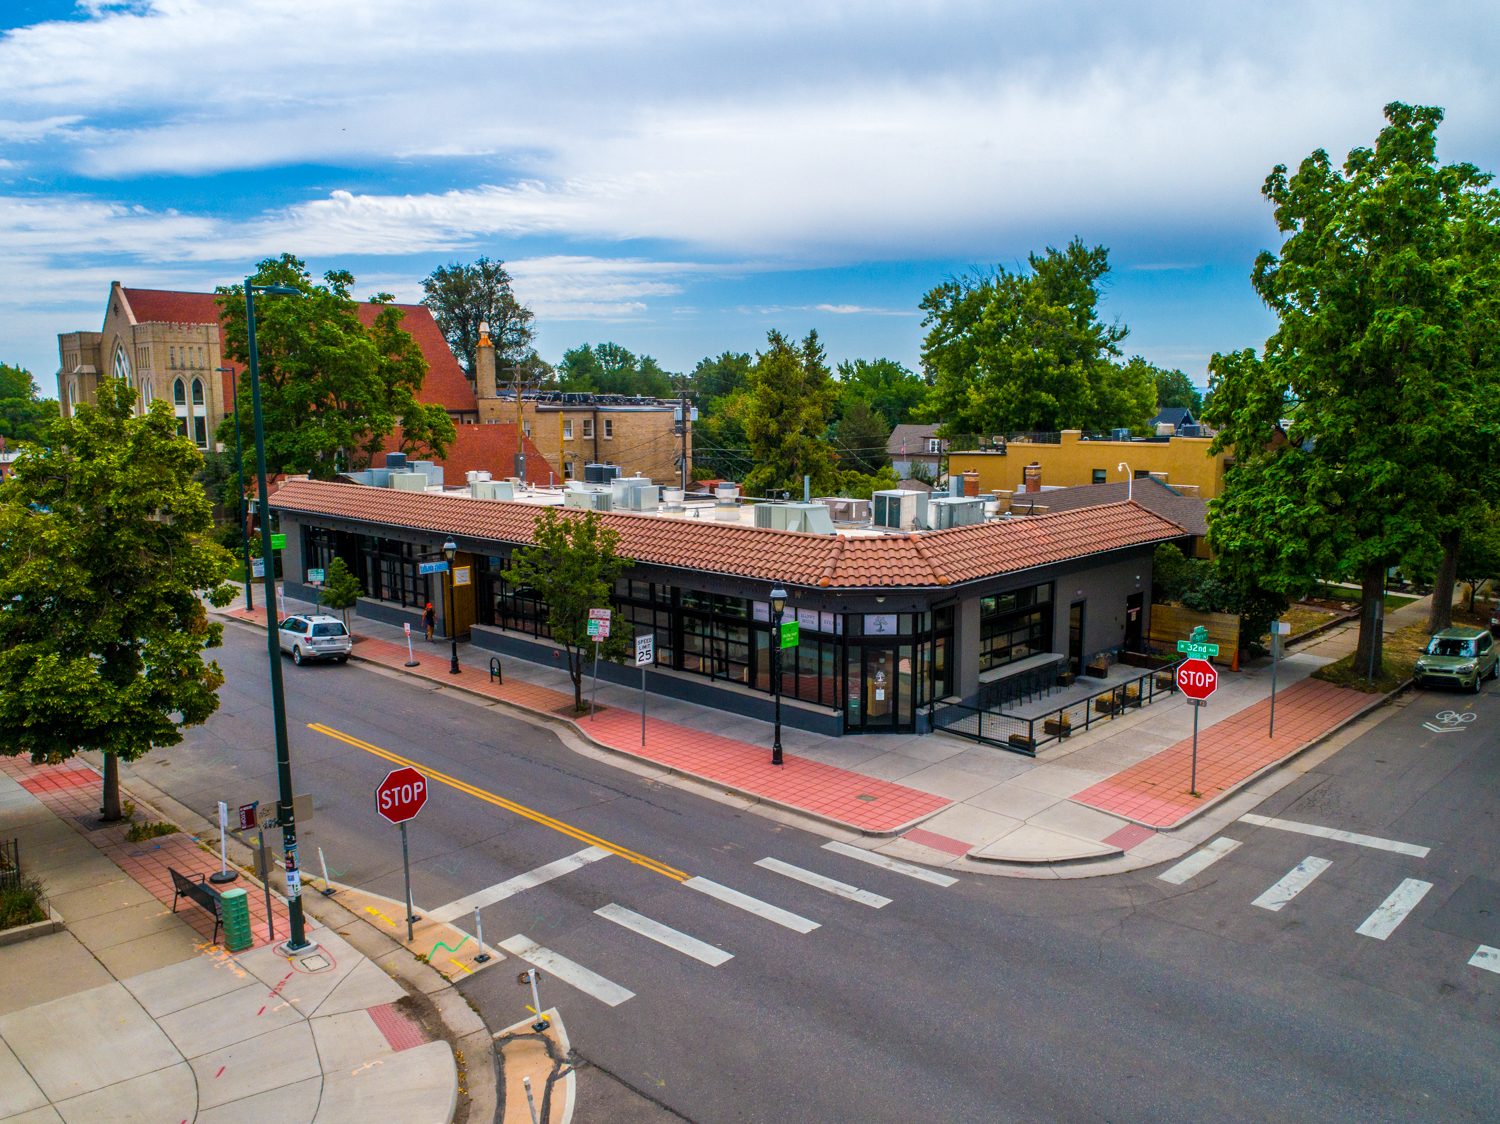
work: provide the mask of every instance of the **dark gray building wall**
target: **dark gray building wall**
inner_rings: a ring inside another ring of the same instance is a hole
[[[1073,602],[1085,601],[1084,628],[1084,663],[1102,651],[1120,649],[1125,639],[1127,597],[1135,593],[1143,593],[1144,614],[1149,614],[1152,554],[1149,548],[1106,563],[1096,563],[1083,572],[1058,576],[1054,594],[1055,601],[1053,651],[1066,653],[1068,649],[1069,610]],[[1149,619],[1143,619],[1143,637],[1148,629]]]
[[[279,519],[280,532],[286,536],[286,546],[281,550],[282,574],[287,587],[287,595],[292,597],[291,588],[292,583],[303,585],[306,577],[303,561],[301,524],[283,515]]]

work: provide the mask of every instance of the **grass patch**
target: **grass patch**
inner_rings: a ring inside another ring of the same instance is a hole
[[[46,921],[49,915],[45,905],[46,900],[40,882],[34,878],[23,878],[18,885],[0,890],[0,930]]]
[[[1362,594],[1359,587],[1316,583],[1306,596],[1311,598],[1345,603],[1356,609],[1361,602]],[[1384,599],[1386,613],[1417,601],[1417,597],[1409,595],[1387,592]]]
[[[1342,687],[1346,687],[1369,693],[1388,693],[1412,677],[1416,660],[1426,646],[1429,639],[1424,623],[1418,623],[1389,634],[1384,639],[1382,667],[1382,674],[1375,678],[1373,684],[1367,684],[1365,676],[1354,672],[1354,653],[1312,672],[1311,677]]]
[[[151,839],[177,833],[179,829],[175,825],[165,822],[154,822],[147,821],[140,823],[132,823],[125,837],[128,842],[141,842]]]

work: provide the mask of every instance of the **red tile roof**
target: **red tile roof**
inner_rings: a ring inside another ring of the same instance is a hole
[[[433,459],[445,469],[445,482],[449,485],[463,484],[468,471],[489,471],[496,480],[513,476],[518,428],[514,423],[457,424],[455,440],[449,449],[447,459]],[[555,478],[556,471],[529,437],[524,437],[524,450],[527,455],[527,481],[544,485]],[[399,426],[385,444],[386,451],[400,451],[402,432]],[[385,467],[385,451],[374,455],[372,467]]]
[[[858,536],[822,535],[622,513],[607,513],[600,518],[619,533],[621,553],[645,563],[824,588],[892,588],[940,586],[1018,571],[1133,546],[1146,545],[1182,537],[1183,529],[1132,502],[912,535]],[[519,544],[532,543],[539,510],[535,505],[408,492],[346,484],[291,480],[271,500],[278,510],[352,519],[394,528],[405,528]]]
[[[441,405],[450,412],[477,412],[476,396],[429,310],[423,305],[395,304],[405,315],[401,326],[413,336],[430,368],[417,399],[425,405]],[[220,324],[219,311],[214,294],[126,288],[121,288],[136,323]],[[361,302],[357,307],[360,319],[368,327],[385,306]],[[228,401],[228,384],[226,376],[225,395]]]

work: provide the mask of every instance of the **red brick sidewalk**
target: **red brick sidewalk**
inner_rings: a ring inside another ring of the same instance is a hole
[[[778,805],[813,814],[862,831],[888,834],[951,805],[952,801],[917,790],[787,754],[783,767],[770,766],[768,749],[649,717],[643,747],[639,713],[612,708],[574,723],[590,739],[610,748]],[[356,644],[355,657],[458,687],[555,718],[560,708],[571,706],[572,695],[513,679],[502,687],[492,683],[487,669],[463,666],[459,675],[450,675],[448,657],[422,653],[421,667],[404,668],[408,655],[406,646],[366,637]],[[264,624],[263,610],[236,609],[230,615]]]
[[[0,767],[79,833],[165,905],[171,906],[175,897],[169,867],[189,876],[213,874],[221,869],[218,856],[203,849],[192,836],[183,832],[135,843],[125,840],[128,824],[90,828],[98,820],[103,778],[80,760],[49,766],[35,766],[25,758],[0,757]],[[244,877],[231,885],[246,888],[256,948],[267,943],[264,890]],[[214,919],[203,909],[189,901],[178,902],[178,915],[210,942],[214,931]],[[284,902],[273,894],[272,899],[276,941],[284,940],[290,935]]]
[[[1158,829],[1175,825],[1225,792],[1379,700],[1378,696],[1333,686],[1319,680],[1303,679],[1276,694],[1276,738],[1267,737],[1270,700],[1262,700],[1199,733],[1197,779],[1199,797],[1190,796],[1192,741],[1191,737],[1073,796],[1072,800]]]

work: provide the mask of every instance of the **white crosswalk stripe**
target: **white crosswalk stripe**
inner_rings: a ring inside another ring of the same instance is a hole
[[[1245,814],[1240,817],[1241,821],[1249,824],[1359,845],[1420,858],[1426,857],[1430,851],[1428,847],[1315,825],[1254,814]]]
[[[959,882],[957,878],[893,859],[883,854],[837,841],[831,841],[823,845],[823,849],[896,873],[931,883],[946,888]]]
[[[1389,937],[1432,887],[1431,883],[1407,877],[1356,930],[1358,934],[1384,941]]]
[[[1175,885],[1179,885],[1196,876],[1220,859],[1226,856],[1241,845],[1240,841],[1221,836],[1190,856],[1159,875],[1158,879]]]
[[[495,904],[523,891],[543,884],[601,859],[608,857],[615,852],[596,846],[591,846],[576,853],[521,874],[428,912],[427,916],[434,920],[448,922],[472,913],[474,909]]]
[[[694,877],[686,880],[682,885],[798,932],[805,934],[819,928],[820,924],[730,888],[700,877]]]
[[[716,967],[731,959],[732,954],[621,906],[613,903],[596,910],[596,914],[621,926],[709,965]]]
[[[1470,966],[1481,968],[1494,973],[1500,974],[1500,950],[1486,945],[1480,945],[1468,962]]]
[[[524,934],[516,934],[501,942],[499,947],[613,1008],[634,997],[635,993],[540,945]]]
[[[892,900],[771,857],[767,857],[757,861],[755,865],[793,879],[808,885],[862,904],[878,909],[890,904]]]
[[[1330,860],[1308,856],[1279,881],[1254,900],[1253,905],[1272,911],[1278,911],[1291,901],[1324,871],[1332,865]]]

